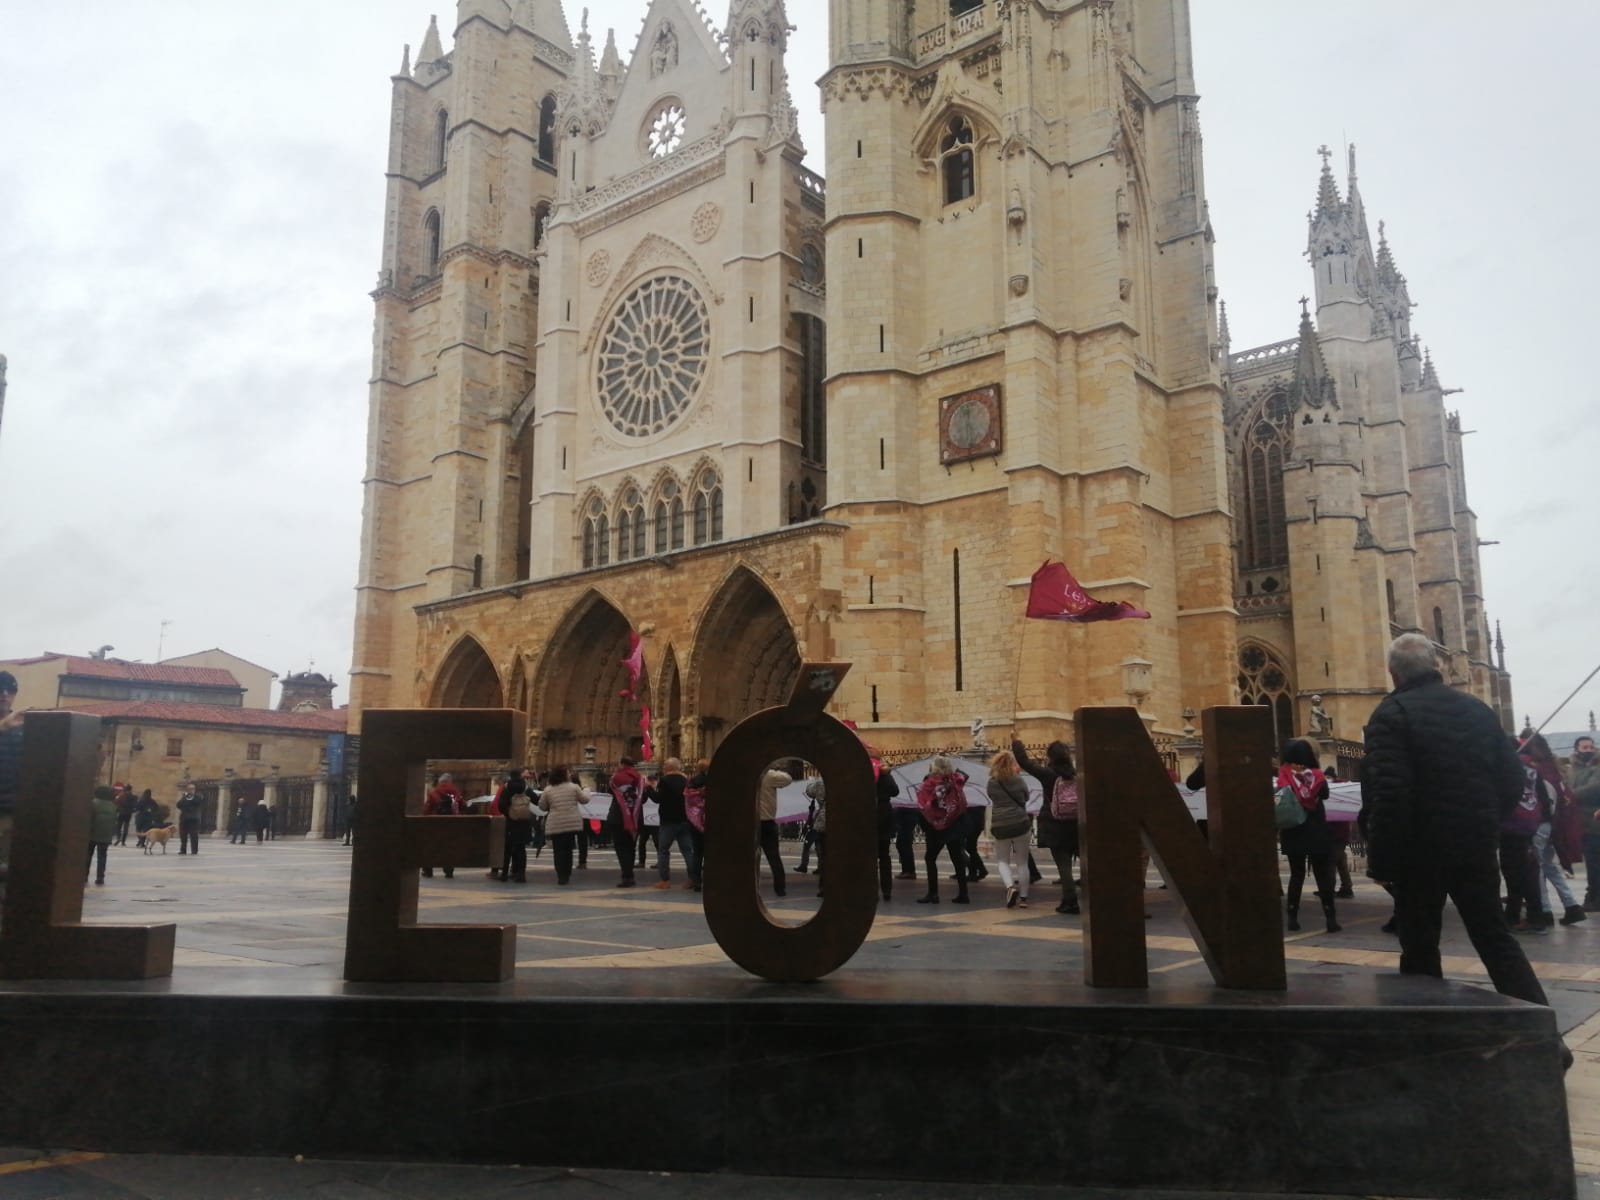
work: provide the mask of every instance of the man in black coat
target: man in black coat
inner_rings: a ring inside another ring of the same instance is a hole
[[[1453,903],[1498,992],[1544,1006],[1549,1003],[1499,904],[1498,848],[1500,820],[1521,799],[1524,777],[1513,746],[1493,712],[1479,700],[1444,683],[1432,643],[1419,633],[1398,637],[1389,649],[1388,668],[1396,689],[1376,708],[1366,729],[1367,768],[1371,785],[1369,875],[1393,888],[1401,950],[1400,973],[1442,977],[1439,947],[1443,906],[1447,895]]]

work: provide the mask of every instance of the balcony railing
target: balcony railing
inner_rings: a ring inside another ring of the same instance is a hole
[[[987,0],[983,4],[937,25],[920,34],[916,40],[916,51],[919,59],[939,52],[949,45],[966,39],[971,35],[982,32],[996,25],[997,0]]]

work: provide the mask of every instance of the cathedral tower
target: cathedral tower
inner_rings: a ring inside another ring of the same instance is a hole
[[[972,0],[832,0],[832,66],[822,85],[828,132],[829,516],[848,524],[841,575],[861,677],[878,680],[875,721],[1021,717],[1025,731],[1042,731],[1082,704],[1137,702],[1160,729],[1179,730],[1183,708],[1228,702],[1233,694],[1232,574],[1215,304],[1186,4],[1179,0],[1106,0],[1048,14],[1035,5]],[[1090,589],[1149,608],[1155,619],[1085,629],[1021,621],[1027,578],[1046,558],[1063,558]]]

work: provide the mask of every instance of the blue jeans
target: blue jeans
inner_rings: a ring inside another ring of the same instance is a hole
[[[671,849],[676,844],[683,856],[689,878],[694,883],[700,882],[700,865],[695,850],[692,825],[687,821],[660,824],[658,835],[659,864],[658,873],[661,881],[668,881],[670,877]]]
[[[1552,912],[1549,906],[1547,884],[1553,885],[1564,908],[1577,907],[1577,901],[1558,859],[1552,840],[1552,825],[1548,822],[1541,824],[1534,838],[1533,848],[1541,869],[1540,891],[1541,905],[1545,912]]]

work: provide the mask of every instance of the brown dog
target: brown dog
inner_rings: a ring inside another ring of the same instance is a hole
[[[165,856],[167,852],[167,844],[176,832],[176,827],[170,824],[162,827],[152,827],[144,833],[144,854],[152,855],[154,846],[159,843]]]

